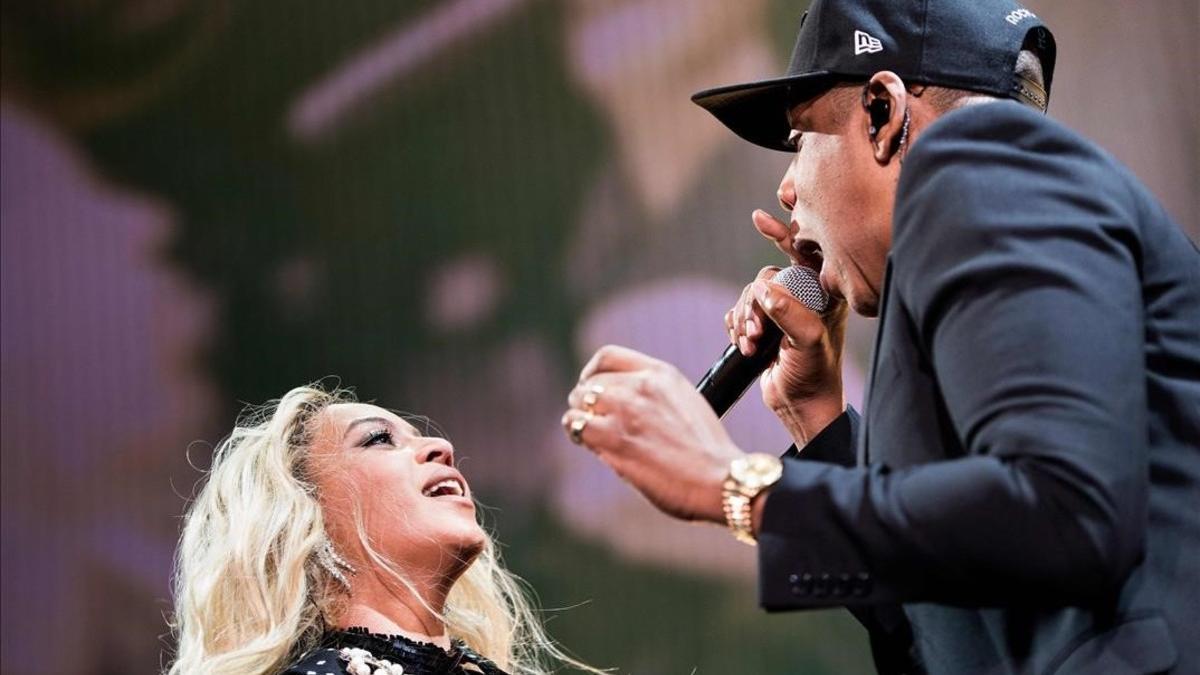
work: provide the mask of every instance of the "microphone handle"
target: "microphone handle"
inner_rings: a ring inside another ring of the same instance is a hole
[[[697,384],[697,389],[710,404],[718,417],[722,418],[739,400],[761,374],[777,356],[783,335],[781,330],[770,320],[763,321],[763,334],[755,341],[756,351],[749,357],[742,355],[735,344],[729,345],[721,356]]]

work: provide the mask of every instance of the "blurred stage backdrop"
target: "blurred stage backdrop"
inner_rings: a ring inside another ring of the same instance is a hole
[[[553,634],[585,660],[626,673],[857,673],[870,668],[865,635],[843,610],[766,616],[756,608],[753,552],[719,529],[671,523],[565,438],[557,423],[578,368],[598,345],[616,341],[667,358],[697,378],[724,344],[722,314],[761,265],[778,261],[748,222],[753,207],[771,208],[787,157],[741,143],[687,99],[697,89],[782,72],[803,3],[778,0],[369,0],[350,2],[143,0],[4,2],[2,12],[2,385],[3,673],[103,675],[157,671],[171,647],[163,619],[179,516],[212,450],[244,402],[263,402],[299,384],[331,375],[384,406],[430,415],[450,436],[516,571],[537,588]],[[1044,0],[1031,4],[1057,31],[1061,52],[1051,113],[1107,146],[1146,181],[1194,238],[1198,233],[1197,6],[1190,1]],[[753,393],[728,422],[742,448],[782,451],[787,443]],[[856,319],[849,334],[848,395],[858,402],[874,324]]]

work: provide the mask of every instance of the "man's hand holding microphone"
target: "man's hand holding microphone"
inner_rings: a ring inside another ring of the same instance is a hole
[[[671,364],[624,347],[606,346],[597,351],[583,369],[561,422],[570,438],[590,450],[665,513],[679,519],[727,523],[742,540],[756,529],[762,500],[754,497],[778,477],[777,466],[772,477],[757,475],[767,455],[748,455],[735,445],[720,422],[712,390],[703,394]],[[817,276],[808,270],[780,275],[780,268],[766,267],[746,286],[736,304],[725,315],[726,327],[737,354],[725,354],[700,384],[701,390],[714,389],[710,377],[727,358],[748,361],[777,325],[782,334],[777,356],[768,363],[761,376],[763,402],[778,416],[800,447],[844,411],[840,366],[847,312],[845,302],[825,297],[822,291],[804,293],[809,306],[795,296],[797,281],[811,290]],[[754,227],[798,265],[813,265],[794,249],[789,226],[760,210],[753,214]],[[746,381],[745,364],[732,363],[725,369],[744,369],[734,380]],[[722,392],[728,405],[742,393]]]

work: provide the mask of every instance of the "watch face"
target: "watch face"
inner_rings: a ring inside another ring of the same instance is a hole
[[[731,466],[731,476],[745,488],[751,490],[757,490],[772,484],[778,480],[782,473],[782,466],[779,459],[771,455],[760,453],[754,453],[733,462]]]

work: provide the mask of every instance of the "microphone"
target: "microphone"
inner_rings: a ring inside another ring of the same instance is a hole
[[[723,417],[737,402],[750,386],[777,356],[783,334],[777,325],[768,318],[762,322],[762,335],[757,339],[755,353],[748,357],[743,355],[735,344],[729,345],[698,383],[696,388],[710,404],[719,417]],[[789,292],[808,308],[819,314],[824,314],[828,308],[829,298],[820,284],[818,273],[810,268],[798,265],[782,269],[771,280],[786,286]]]

